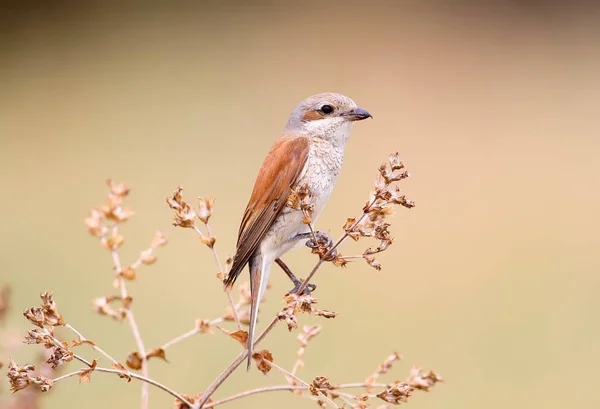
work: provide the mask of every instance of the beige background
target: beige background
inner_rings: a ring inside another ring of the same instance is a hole
[[[599,358],[598,208],[600,64],[598,10],[586,3],[532,1],[464,2],[406,1],[388,2],[274,2],[240,6],[233,2],[208,2],[182,5],[142,3],[118,6],[69,4],[3,9],[0,63],[0,211],[2,218],[0,281],[12,285],[14,308],[8,325],[28,328],[19,311],[37,302],[39,291],[53,290],[63,315],[83,333],[122,359],[135,346],[127,328],[90,311],[91,298],[112,293],[110,258],[87,233],[82,222],[90,207],[102,204],[107,176],[131,184],[135,217],[125,228],[124,259],[130,261],[147,245],[155,229],[164,229],[170,240],[155,266],[139,271],[139,281],[130,285],[146,345],[157,346],[192,327],[194,319],[219,316],[225,303],[209,252],[187,231],[174,229],[164,199],[179,183],[189,199],[210,194],[218,199],[212,224],[222,257],[233,252],[238,224],[259,165],[295,103],[314,93],[330,90],[347,94],[375,117],[356,126],[346,152],[345,165],[334,195],[316,227],[337,236],[346,217],[355,216],[365,201],[379,164],[390,152],[399,151],[413,176],[402,186],[418,207],[397,212],[391,229],[396,242],[381,259],[385,269],[379,273],[358,262],[343,270],[327,265],[317,276],[319,306],[340,313],[309,348],[301,378],[327,374],[334,382],[361,381],[394,349],[406,356],[389,379],[403,378],[412,364],[435,368],[448,380],[429,394],[417,394],[409,404],[413,408],[592,408],[600,405],[596,388]],[[194,393],[203,389],[240,350],[235,343],[218,334],[191,339],[167,352],[171,363],[152,362],[150,374],[181,392]],[[75,378],[58,385],[46,400],[45,408],[138,407],[139,386],[95,373],[91,384],[78,386]],[[229,405],[234,408],[311,407],[314,403],[281,393],[254,397]],[[238,372],[216,396],[283,382],[278,375]],[[281,326],[265,344],[282,366],[292,366],[297,340]],[[280,308],[279,297],[290,286],[282,274],[274,274],[273,289],[262,312],[262,325]],[[301,276],[316,260],[304,250],[285,258]],[[171,397],[152,389],[151,408],[171,407]],[[30,358],[31,347],[15,354],[22,362]]]

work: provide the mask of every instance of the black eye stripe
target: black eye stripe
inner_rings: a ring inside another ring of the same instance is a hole
[[[331,105],[325,104],[327,105],[323,105],[320,109],[324,114],[330,114],[334,109]]]

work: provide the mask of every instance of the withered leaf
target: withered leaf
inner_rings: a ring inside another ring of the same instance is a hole
[[[273,357],[271,353],[267,350],[261,350],[253,353],[252,358],[254,359],[258,369],[264,374],[267,374],[271,370],[271,366],[268,362],[273,362]]]
[[[91,373],[93,372],[97,365],[97,361],[93,360],[89,368],[82,369],[79,375],[79,382],[82,383],[86,383],[90,382],[91,378]]]
[[[216,238],[213,236],[209,237],[205,236],[201,236],[200,238],[199,236],[199,240],[208,247],[211,248],[213,248],[216,241]]]
[[[205,319],[197,319],[195,323],[196,329],[201,333],[212,333],[211,325],[209,321]]]
[[[154,358],[158,358],[164,360],[165,362],[169,362],[166,358],[164,349],[160,348],[155,348],[151,349],[147,352],[146,359]]]
[[[75,347],[75,346],[79,346],[85,343],[91,345],[91,346],[95,346],[96,345],[93,341],[79,337],[77,340],[73,340],[72,342],[72,346]]]
[[[218,327],[220,329],[225,333],[242,344],[242,345],[247,346],[248,334],[248,332],[243,330],[238,330],[234,332],[230,332],[222,328]]]
[[[126,382],[131,382],[131,376],[129,375],[129,371],[119,362],[112,364],[112,368],[121,371],[118,375],[120,378],[125,379],[128,381]]]
[[[143,356],[137,351],[136,351],[129,354],[126,361],[127,366],[131,368],[132,369],[137,370],[141,369],[143,361]]]

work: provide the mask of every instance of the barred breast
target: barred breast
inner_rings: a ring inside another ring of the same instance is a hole
[[[343,151],[329,142],[319,138],[312,138],[308,159],[295,187],[299,186],[308,185],[313,198],[314,205],[313,222],[317,219],[330,197],[342,166],[343,158]],[[286,207],[273,224],[262,243],[261,248],[267,253],[274,251],[278,257],[288,251],[298,243],[288,241],[299,232],[309,232],[308,227],[302,223],[303,213]]]

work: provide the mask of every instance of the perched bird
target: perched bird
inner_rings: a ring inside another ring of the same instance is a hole
[[[231,268],[224,282],[226,287],[233,284],[245,266],[249,263],[251,299],[248,344],[248,370],[251,364],[255,328],[260,302],[264,294],[273,262],[277,262],[293,281],[297,290],[301,283],[279,258],[303,239],[309,238],[309,227],[302,222],[303,213],[286,206],[291,190],[301,186],[307,186],[312,196],[314,207],[312,217],[314,221],[324,207],[331,194],[342,166],[344,149],[350,134],[353,122],[372,117],[370,113],[358,107],[354,101],[347,97],[336,93],[322,93],[310,97],[298,104],[292,112],[281,137],[275,142],[260,169],[239,229],[237,247]]]

